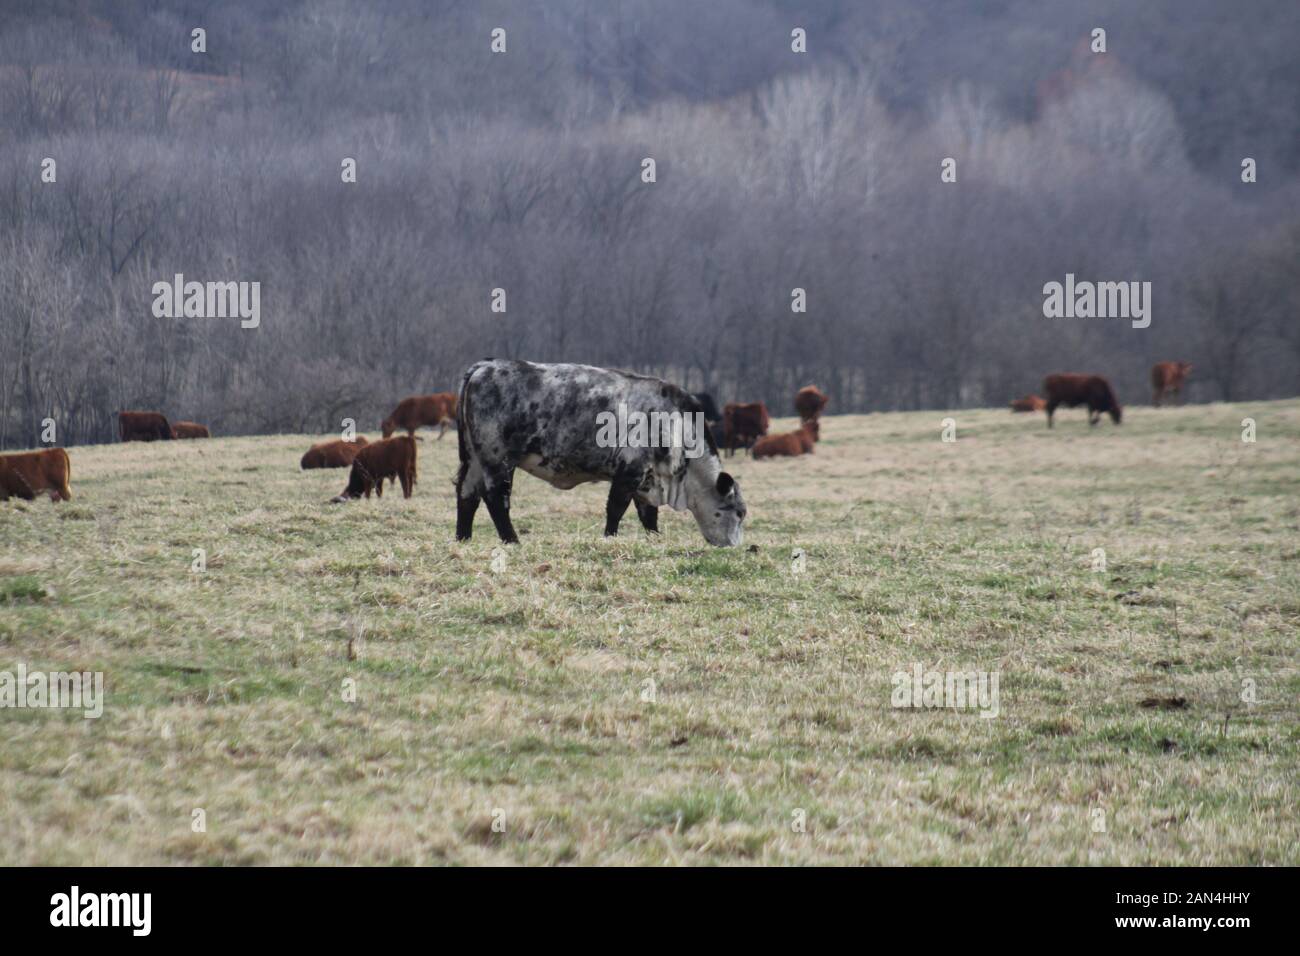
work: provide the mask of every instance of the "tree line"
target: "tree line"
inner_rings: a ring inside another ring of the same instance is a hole
[[[937,72],[922,91],[897,86],[920,68],[905,56],[926,18],[952,14],[973,43],[994,21],[938,1],[931,8],[887,4],[863,22],[850,4],[819,4],[804,58],[789,49],[792,4],[745,2],[676,6],[569,2],[543,5],[261,4],[66,4],[32,5],[0,33],[0,448],[33,446],[48,418],[64,444],[113,440],[117,410],[141,407],[211,424],[217,434],[336,430],[345,416],[370,429],[405,394],[454,389],[466,364],[487,356],[587,362],[654,373],[725,400],[762,400],[784,415],[798,386],[816,381],[838,412],[1001,405],[1059,369],[1108,374],[1124,403],[1147,400],[1147,369],[1161,358],[1194,361],[1192,398],[1234,400],[1295,395],[1300,385],[1300,200],[1294,113],[1278,138],[1229,137],[1140,70],[1141,57],[1081,51],[1089,16],[1051,28],[1025,4],[1009,4],[1024,27],[1008,41],[1042,68],[1025,75],[1023,62],[992,78]],[[1151,281],[1152,324],[1144,330],[1113,319],[1045,319],[1042,287],[1069,274],[1093,281]],[[156,318],[153,285],[180,273],[190,280],[260,282],[261,325],[244,330],[237,319]],[[1222,32],[1181,25],[1173,45],[1261,39],[1268,20]],[[1163,23],[1136,18],[1118,48],[1150,47]],[[929,44],[923,65],[962,36],[952,25]],[[206,21],[208,54],[190,53],[190,25]],[[508,53],[488,52],[489,28],[506,23]],[[1259,182],[1242,182],[1241,158],[1256,158]],[[837,8],[846,20],[819,33],[818,22]],[[1271,116],[1271,89],[1251,94]],[[355,160],[356,182],[344,182],[343,160]],[[850,56],[852,29],[865,39]]]

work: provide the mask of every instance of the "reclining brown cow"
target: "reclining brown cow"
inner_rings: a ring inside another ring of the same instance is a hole
[[[0,455],[0,501],[12,496],[32,501],[37,493],[47,492],[53,502],[72,500],[69,486],[70,472],[70,460],[64,448],[49,448],[41,451]]]
[[[421,426],[439,427],[439,441],[444,435],[448,424],[455,421],[457,399],[454,393],[447,392],[404,398],[381,424],[382,435],[387,440],[397,429],[405,429],[412,438],[417,430]]]
[[[340,495],[331,500],[335,503],[359,498],[363,495],[369,499],[372,489],[378,497],[382,497],[384,479],[400,482],[404,497],[410,498],[417,479],[415,439],[409,436],[399,436],[367,444],[358,451],[353,461],[348,485]]]
[[[815,418],[804,422],[797,431],[762,437],[754,444],[752,454],[755,459],[778,456],[796,456],[813,453],[815,443],[819,438],[819,421]]]
[[[139,441],[171,440],[173,436],[172,429],[166,417],[159,413],[153,412],[121,411],[119,415],[119,431],[122,442]]]
[[[211,437],[210,431],[207,426],[189,421],[178,421],[172,424],[172,438],[177,439],[207,439]]]
[[[339,439],[314,444],[302,457],[300,465],[303,470],[309,469],[350,467],[360,449],[369,443],[364,436],[357,435],[353,441],[346,441]]]
[[[1010,408],[1013,413],[1024,413],[1035,412],[1045,409],[1046,403],[1042,397],[1035,394],[1031,394],[1011,401]]]

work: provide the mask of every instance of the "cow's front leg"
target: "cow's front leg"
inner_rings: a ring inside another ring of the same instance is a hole
[[[635,499],[634,501],[637,513],[642,525],[648,532],[655,533],[659,533],[657,522],[658,510],[657,506],[647,504]]]
[[[619,524],[633,498],[636,483],[616,479],[611,484],[610,492],[607,501],[606,514],[605,537],[617,535]]]
[[[511,544],[518,543],[519,539],[514,529],[509,515],[510,499],[514,468],[502,469],[494,473],[485,474],[485,489],[483,497],[500,538],[504,543]]]

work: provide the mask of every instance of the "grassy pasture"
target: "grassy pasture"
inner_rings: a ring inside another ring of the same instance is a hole
[[[663,512],[659,539],[646,536],[630,510],[619,539],[602,539],[604,484],[562,493],[520,473],[513,508],[524,543],[502,553],[483,508],[471,543],[453,542],[455,438],[424,437],[416,495],[327,506],[345,472],[297,470],[310,435],[72,448],[72,501],[0,504],[0,669],[104,671],[108,700],[98,721],[67,711],[0,709],[0,862],[11,864],[579,863],[1300,864],[1300,666],[1300,401],[1127,410],[1124,426],[1086,426],[1083,411],[1062,411],[1050,433],[1041,417],[993,410],[827,417],[814,457],[733,464],[751,513],[742,550],[709,549],[688,516]],[[892,675],[913,666],[999,673],[999,715],[891,707]],[[941,419],[956,419],[957,442],[940,441]],[[1256,419],[1258,442],[1240,441],[1245,416]],[[206,571],[192,572],[193,548],[206,549]],[[194,810],[205,811],[206,832],[192,831]]]

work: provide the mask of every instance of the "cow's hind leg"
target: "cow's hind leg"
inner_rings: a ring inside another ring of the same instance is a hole
[[[462,461],[456,482],[457,496],[457,540],[469,540],[472,536],[474,518],[483,494],[481,471],[469,461]]]
[[[659,533],[657,521],[658,511],[658,507],[652,505],[646,504],[634,499],[637,513],[642,525],[648,532]]]
[[[483,474],[485,489],[483,497],[499,536],[504,543],[509,544],[519,543],[519,539],[514,529],[510,518],[509,509],[514,470],[512,466]]]
[[[1055,410],[1058,406],[1057,402],[1052,401],[1047,404],[1046,408],[1047,418],[1047,422],[1049,429],[1053,427],[1053,418]]]

